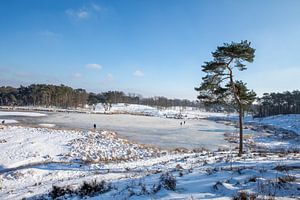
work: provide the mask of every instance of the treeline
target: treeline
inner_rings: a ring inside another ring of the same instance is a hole
[[[64,108],[71,107],[83,107],[87,103],[88,95],[84,89],[74,89],[70,87],[63,85],[58,86],[54,85],[42,84],[33,84],[26,87],[25,86],[21,86],[18,88],[8,86],[4,86],[0,87],[0,105],[5,106],[55,106]]]
[[[256,110],[257,114],[255,115],[258,117],[264,117],[273,115],[284,114],[300,114],[300,90],[296,90],[292,92],[287,91],[282,93],[266,93],[260,98],[258,98],[258,104]]]
[[[89,93],[88,103],[91,105],[93,104],[100,103],[105,103],[112,104],[117,103],[138,104],[151,106],[164,107],[182,106],[183,107],[195,107],[201,105],[198,102],[185,99],[169,99],[165,97],[155,97],[145,98],[138,94],[131,93],[127,94],[121,91],[107,91],[109,92],[104,92],[96,94],[94,93]]]
[[[198,102],[185,99],[184,100],[178,99],[169,99],[165,97],[159,97],[143,98],[141,95],[132,93],[126,94],[121,91],[111,91],[99,93],[98,94],[92,93],[88,93],[83,89],[74,89],[70,87],[63,85],[35,84],[27,86],[21,86],[17,88],[9,86],[4,86],[0,87],[0,105],[3,106],[47,106],[45,107],[54,106],[63,108],[78,107],[82,107],[86,105],[86,104],[93,105],[100,103],[112,104],[116,103],[139,104],[152,106],[165,107],[179,106],[186,107],[195,107],[201,105]]]

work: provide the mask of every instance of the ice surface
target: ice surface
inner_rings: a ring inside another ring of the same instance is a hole
[[[223,133],[228,132],[237,131],[232,126],[228,126],[204,119],[192,120],[194,119],[174,119],[158,117],[142,116],[123,114],[112,114],[114,115],[100,114],[72,113],[48,113],[46,117],[39,118],[25,117],[18,117],[17,120],[22,124],[31,124],[35,125],[44,124],[54,124],[60,128],[66,128],[86,130],[92,129],[94,124],[96,124],[98,130],[110,130],[118,133],[120,137],[126,138],[141,143],[153,145],[163,148],[170,148],[183,147],[192,149],[193,148],[205,147],[214,150],[221,146],[228,144],[223,139]]]

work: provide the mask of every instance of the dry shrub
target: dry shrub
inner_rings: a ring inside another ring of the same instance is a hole
[[[167,172],[167,173],[162,174],[160,178],[160,182],[163,187],[168,190],[174,190],[172,191],[176,190],[176,177],[171,174],[172,173]]]
[[[233,198],[233,200],[255,200],[257,197],[257,195],[253,193],[249,193],[245,191],[239,191]]]
[[[288,175],[287,176],[279,177],[278,178],[278,183],[285,183],[294,182],[296,179],[296,177]]]
[[[83,182],[83,183],[79,188],[75,189],[73,189],[69,186],[64,186],[62,187],[58,186],[54,186],[53,185],[52,190],[49,195],[50,195],[52,199],[62,198],[66,196],[76,196],[78,195],[82,197],[87,196],[94,196],[96,195],[105,193],[111,190],[111,184],[109,184],[104,181],[98,182],[95,180],[94,180],[90,182]]]

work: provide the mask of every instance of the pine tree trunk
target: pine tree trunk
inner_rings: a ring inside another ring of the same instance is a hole
[[[243,110],[241,106],[240,105],[239,112],[239,155],[240,157],[243,153]]]

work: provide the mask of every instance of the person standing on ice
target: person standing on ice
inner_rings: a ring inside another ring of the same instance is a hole
[[[5,120],[2,120],[2,124],[5,124]]]
[[[96,124],[94,124],[94,130],[96,130]]]

